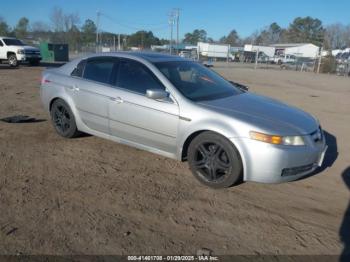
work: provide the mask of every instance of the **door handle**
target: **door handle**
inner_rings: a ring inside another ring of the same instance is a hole
[[[120,104],[118,103],[123,103],[123,99],[119,97],[110,97],[110,100],[114,102]]]
[[[67,86],[70,90],[75,91],[79,91],[79,87],[78,87],[75,85],[70,85],[72,86]]]

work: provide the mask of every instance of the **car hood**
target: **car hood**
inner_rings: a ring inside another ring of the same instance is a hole
[[[39,51],[39,49],[31,46],[21,46],[21,48],[25,49],[23,50],[32,51]]]
[[[295,107],[287,105],[276,100],[247,92],[243,94],[220,99],[207,101],[201,101],[199,104],[216,111],[235,118],[238,118],[251,124],[261,124],[263,128],[270,130],[273,132],[282,132],[281,135],[290,135],[299,134],[303,135],[310,134],[318,128],[318,121],[311,115]]]

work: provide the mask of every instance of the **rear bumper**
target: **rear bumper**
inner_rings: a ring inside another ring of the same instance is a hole
[[[244,169],[244,180],[266,183],[278,183],[292,181],[302,177],[312,172],[321,165],[327,148],[325,141],[317,143],[308,143],[304,146],[290,146],[274,145],[254,140],[247,138],[242,139],[235,139],[231,141],[239,148],[242,158]]]

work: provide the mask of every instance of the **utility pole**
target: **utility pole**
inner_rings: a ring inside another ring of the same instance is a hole
[[[230,57],[230,51],[231,47],[229,43],[228,45],[227,54],[227,61],[226,61],[228,64]]]
[[[100,15],[101,15],[100,11],[97,11],[96,27],[96,54],[99,50],[99,25]]]
[[[118,35],[118,51],[122,50],[121,49],[120,35],[119,33]]]
[[[176,20],[176,31],[177,35],[176,42],[177,48],[177,52],[178,54],[179,42],[179,25],[180,9],[178,8],[174,8],[174,13]]]
[[[319,74],[321,63],[322,58],[323,46],[321,46],[320,51],[319,57],[318,61],[317,74]]]
[[[145,49],[144,48],[144,31],[142,31],[141,34],[141,50]]]
[[[259,53],[259,49],[257,49],[256,52],[255,60],[255,64],[254,69],[257,69],[258,61]]]
[[[113,36],[113,50],[115,53],[116,49],[116,39],[114,34]]]
[[[172,53],[172,47],[173,37],[173,33],[174,17],[174,11],[172,11],[169,16],[170,33],[170,41],[169,46],[170,56]]]

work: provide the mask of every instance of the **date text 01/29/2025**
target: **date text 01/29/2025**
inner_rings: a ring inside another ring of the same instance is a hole
[[[218,257],[214,256],[207,255],[191,256],[156,256],[158,255],[153,256],[149,255],[150,256],[145,255],[147,256],[129,256],[127,257],[128,261],[218,261]]]

